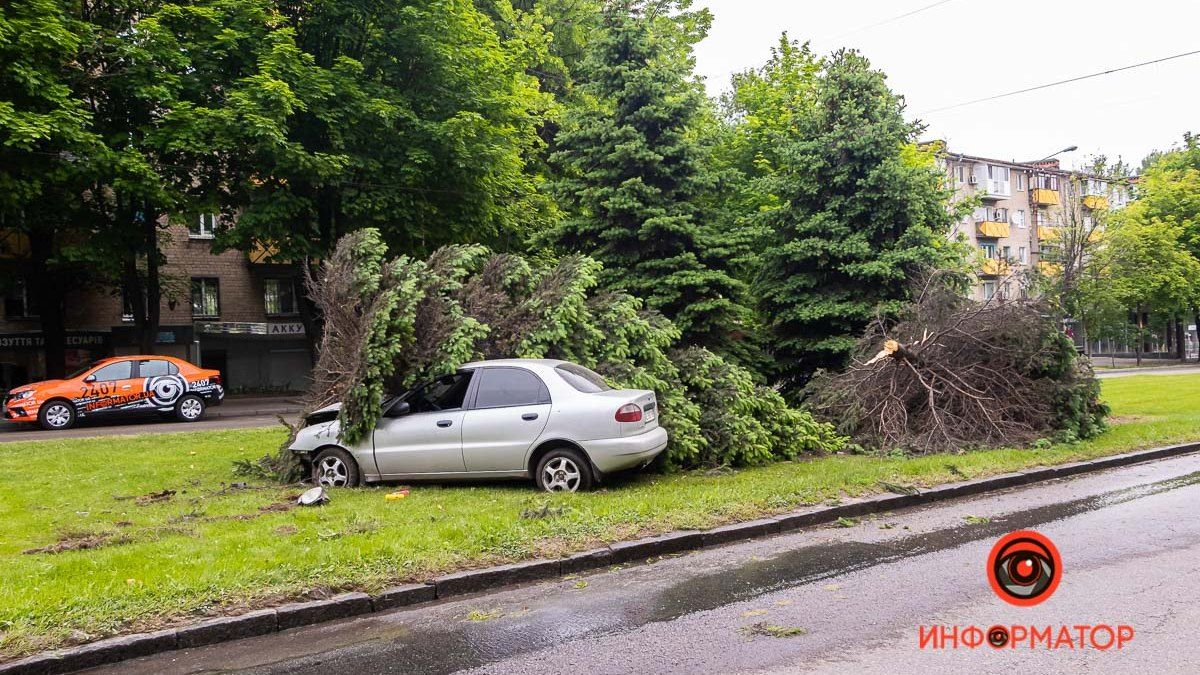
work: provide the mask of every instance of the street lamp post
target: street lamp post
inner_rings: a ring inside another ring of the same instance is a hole
[[[1038,160],[1034,160],[1032,163],[1040,162],[1048,160],[1053,158],[1058,155],[1063,153],[1076,151],[1079,147],[1075,145],[1072,145],[1053,153],[1043,158]]]

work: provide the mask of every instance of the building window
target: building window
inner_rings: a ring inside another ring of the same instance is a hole
[[[193,239],[214,239],[217,220],[217,214],[213,213],[203,213],[193,218],[189,226],[189,237]]]
[[[1016,189],[1021,191],[1025,190],[1025,175],[1022,173],[1018,173],[1016,176]]]
[[[215,278],[192,278],[191,282],[192,288],[192,311],[193,317],[211,318],[219,316],[220,312],[219,301],[219,280]]]
[[[1054,175],[1047,175],[1043,174],[1036,177],[1034,184],[1035,188],[1044,189],[1058,191],[1058,177]]]
[[[997,251],[995,243],[983,243],[979,245],[983,255],[986,259],[995,259]]]
[[[1029,260],[1028,251],[1027,247],[1022,246],[1018,248],[1019,254],[1019,259],[1021,264],[1025,265],[1029,265]]]
[[[957,167],[957,172],[958,182],[963,183],[965,180],[965,168],[962,164]]]
[[[1025,210],[1015,210],[1012,215],[1012,222],[1019,227],[1026,227],[1025,214]]]
[[[269,278],[264,280],[264,302],[266,314],[270,316],[293,315],[297,314],[299,310],[296,296],[294,279],[288,278]]]
[[[990,300],[996,295],[997,285],[995,281],[986,281],[982,283],[982,292],[984,300]]]
[[[6,318],[14,319],[25,318],[37,318],[38,314],[32,297],[24,280],[19,280],[6,291],[4,298],[4,308]]]

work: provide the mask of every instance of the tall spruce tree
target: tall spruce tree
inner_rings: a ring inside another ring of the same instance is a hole
[[[603,285],[631,292],[674,321],[683,332],[683,342],[721,349],[729,344],[731,334],[741,330],[748,311],[736,301],[745,291],[719,258],[715,229],[697,212],[696,199],[708,186],[700,144],[691,128],[705,101],[701,85],[692,78],[691,45],[708,31],[708,12],[686,12],[690,2],[643,2],[628,0],[611,3],[605,8],[602,30],[589,46],[584,91],[599,103],[577,111],[559,134],[552,159],[563,175],[557,188],[568,215],[550,234],[551,243],[564,250],[583,252],[604,263]]]
[[[777,171],[761,179],[762,189],[779,197],[781,206],[763,214],[774,239],[763,253],[763,267],[756,291],[763,317],[772,334],[772,348],[785,392],[794,395],[816,369],[841,367],[862,330],[876,315],[894,313],[905,299],[911,277],[922,268],[943,265],[957,254],[945,235],[954,217],[947,206],[950,195],[931,156],[917,151],[913,144],[921,127],[904,119],[904,100],[888,89],[884,76],[857,52],[842,50],[827,59],[817,79],[815,106],[796,123],[794,136],[781,142]]]

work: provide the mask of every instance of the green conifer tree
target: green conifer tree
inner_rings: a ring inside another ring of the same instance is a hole
[[[817,368],[841,368],[861,331],[874,317],[895,312],[906,298],[912,276],[922,268],[944,266],[958,251],[944,236],[955,216],[947,207],[950,194],[930,155],[913,146],[921,126],[905,120],[903,99],[888,89],[884,76],[855,51],[839,51],[827,59],[817,80],[815,106],[798,121],[796,133],[779,148],[779,170],[762,178],[763,189],[779,196],[780,207],[763,214],[774,239],[763,254],[763,267],[756,291],[763,317],[772,334],[772,348],[785,392],[795,393]]]
[[[624,0],[606,6],[602,29],[589,46],[584,89],[598,104],[577,110],[558,137],[552,158],[563,175],[557,187],[568,215],[550,234],[550,242],[563,250],[581,252],[600,260],[605,268],[601,282],[607,288],[622,289],[646,300],[649,307],[661,312],[680,326],[685,343],[721,348],[744,323],[747,312],[737,299],[746,292],[717,254],[719,233],[706,223],[695,202],[708,185],[700,144],[691,127],[705,102],[701,85],[692,78],[691,45],[708,30],[708,12],[687,13],[688,2],[643,2]]]

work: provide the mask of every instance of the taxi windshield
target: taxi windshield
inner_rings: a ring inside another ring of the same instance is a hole
[[[81,376],[86,372],[95,367],[101,363],[101,361],[94,361],[68,375],[66,379],[74,379]]]

